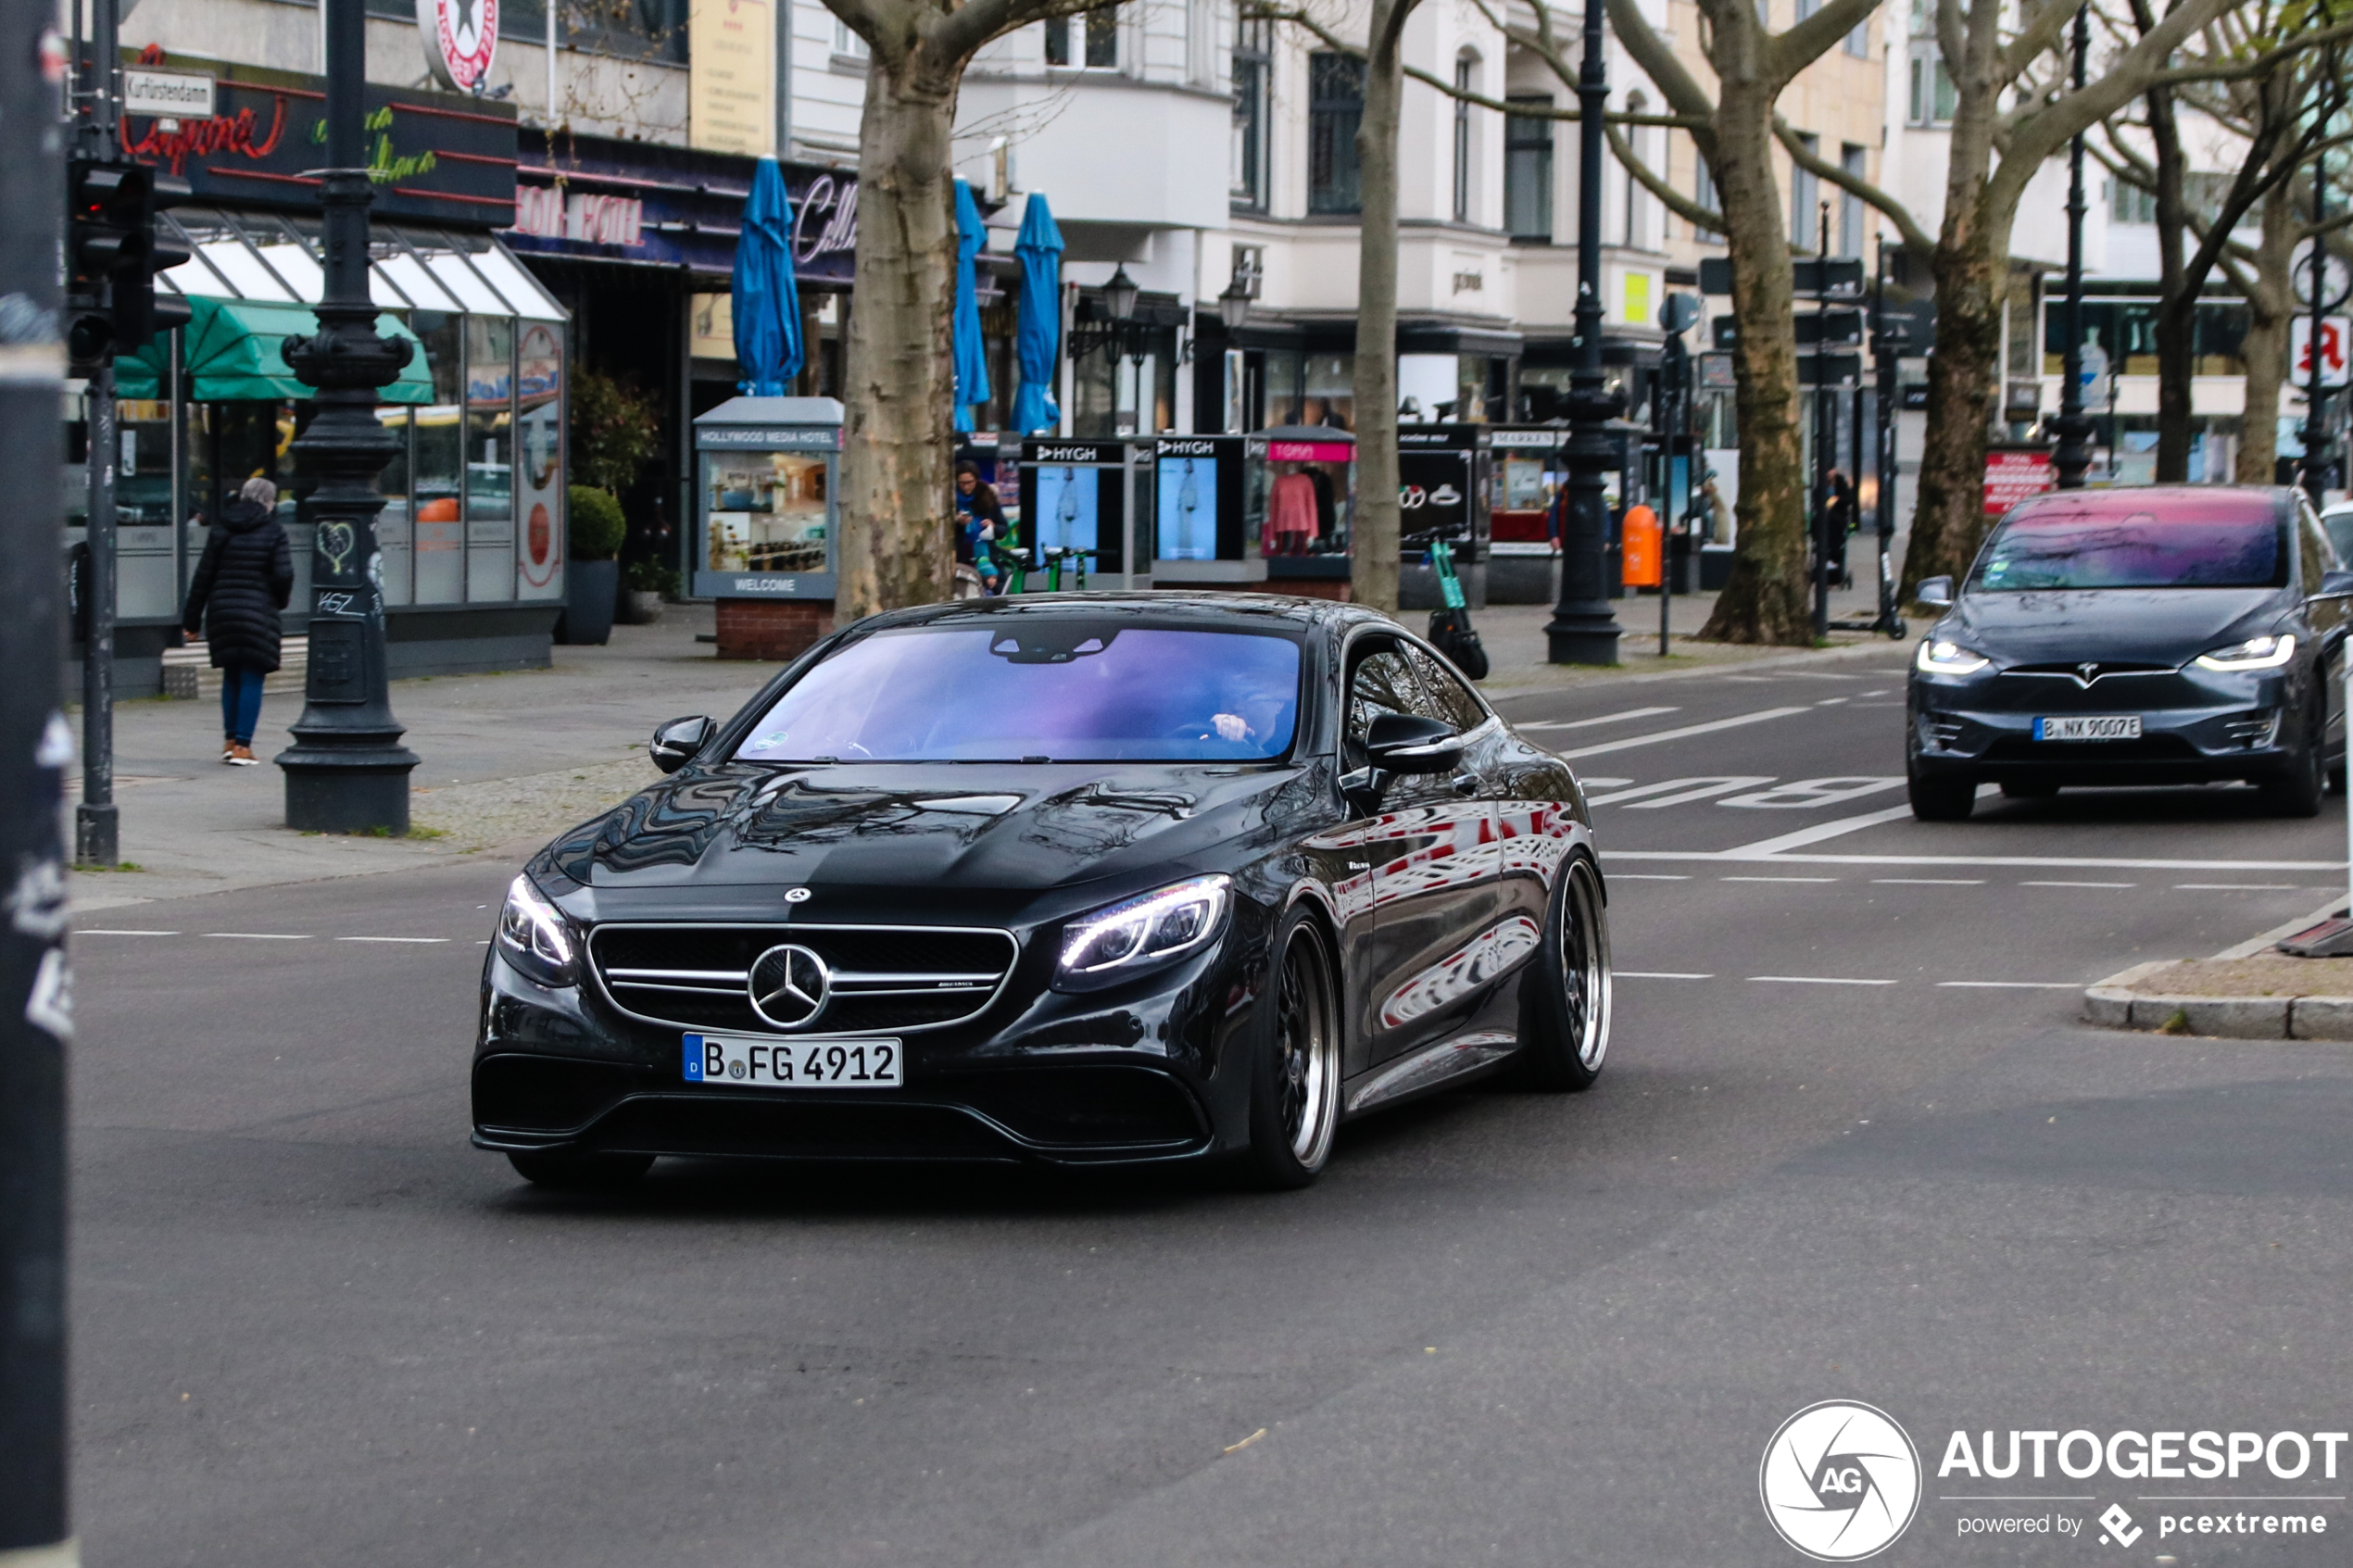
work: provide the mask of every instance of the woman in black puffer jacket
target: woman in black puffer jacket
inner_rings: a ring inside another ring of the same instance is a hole
[[[255,766],[250,742],[258,723],[264,677],[281,666],[281,612],[289,603],[294,579],[288,537],[275,517],[276,487],[269,479],[249,479],[211,528],[191,586],[182,625],[192,636],[204,625],[212,665],[223,671],[224,764]]]

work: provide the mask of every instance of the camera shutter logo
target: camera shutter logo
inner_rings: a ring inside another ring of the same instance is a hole
[[[779,1028],[794,1028],[808,1022],[823,1009],[830,987],[831,974],[821,958],[810,948],[796,945],[779,945],[762,953],[753,965],[748,978],[751,1006],[761,1018]]]
[[[1785,1422],[1768,1444],[1760,1469],[1760,1496],[1768,1520],[1786,1542],[1805,1556],[1822,1562],[1845,1562],[1871,1557],[1896,1540],[1913,1521],[1920,1499],[1921,1465],[1912,1440],[1890,1416],[1868,1404],[1826,1400],[1801,1411]]]

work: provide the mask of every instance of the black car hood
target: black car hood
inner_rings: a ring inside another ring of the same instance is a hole
[[[2295,600],[2291,591],[2277,588],[2205,589],[2110,589],[1964,595],[1934,633],[1959,642],[2005,664],[2099,660],[2159,662],[2179,666],[2213,647],[2271,632]]]
[[[548,850],[553,868],[578,883],[602,889],[786,886],[1024,891],[1113,878],[1249,846],[1310,804],[1316,770],[1259,766],[900,765],[799,767],[724,764],[686,770],[569,834]]]

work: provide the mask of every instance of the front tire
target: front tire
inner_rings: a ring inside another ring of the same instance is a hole
[[[1907,797],[1915,819],[1921,822],[1958,822],[1968,820],[1973,811],[1976,790],[1975,783],[1968,780],[1924,776],[1914,771],[1907,776]]]
[[[517,1174],[535,1185],[567,1191],[616,1191],[634,1185],[646,1174],[655,1160],[652,1155],[583,1154],[572,1151],[545,1150],[526,1152],[510,1150],[508,1157]]]
[[[2314,724],[2304,746],[2284,772],[2258,783],[2262,805],[2269,814],[2285,818],[2312,818],[2321,812],[2327,785],[2324,739],[2319,725]]]
[[[1519,1075],[1530,1087],[1555,1092],[1580,1092],[1590,1087],[1600,1075],[1608,1049],[1612,1010],[1612,973],[1606,917],[1599,875],[1590,859],[1579,853],[1570,859],[1554,897],[1553,908],[1523,1009],[1526,1029]]]
[[[1340,1118],[1341,1068],[1338,990],[1329,948],[1321,930],[1304,908],[1295,908],[1277,927],[1270,981],[1273,993],[1252,1050],[1248,1145],[1240,1164],[1250,1185],[1271,1189],[1295,1189],[1312,1184],[1328,1159]]]

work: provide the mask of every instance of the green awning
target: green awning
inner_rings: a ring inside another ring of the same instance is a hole
[[[315,332],[318,320],[307,305],[190,296],[192,318],[182,335],[186,395],[195,402],[242,399],[300,400],[311,397],[315,391],[297,380],[280,354],[285,337]],[[396,381],[378,393],[380,403],[428,404],[434,401],[432,378],[423,345],[406,325],[391,315],[382,315],[377,331],[410,341],[414,352]],[[164,358],[169,339],[157,338],[138,353],[116,360],[117,395],[122,398],[152,399],[165,396]]]

